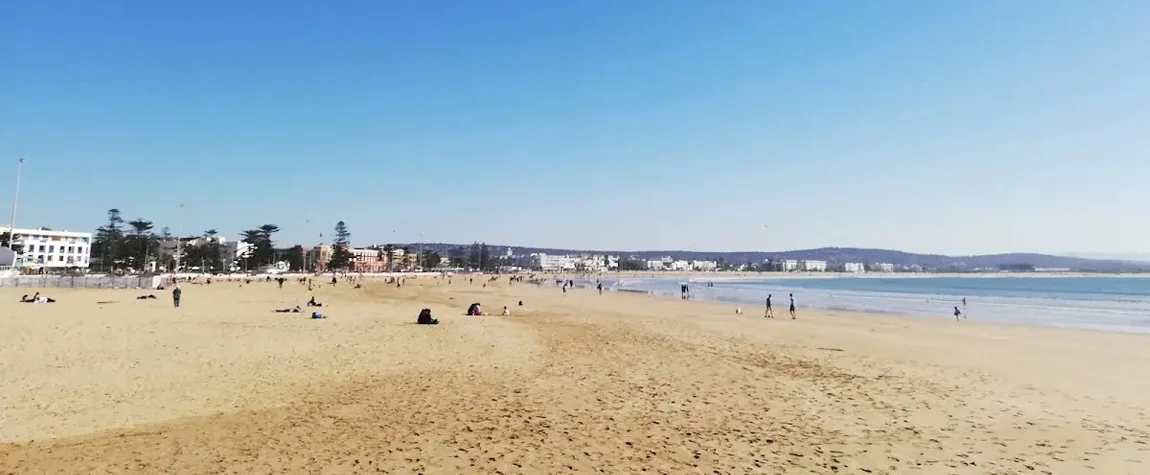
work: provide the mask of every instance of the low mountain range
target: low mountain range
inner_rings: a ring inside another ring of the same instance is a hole
[[[488,244],[489,253],[494,256],[504,255],[509,247],[517,255],[535,253],[558,254],[610,254],[635,259],[658,259],[664,257],[685,260],[715,260],[733,264],[760,263],[769,259],[824,260],[831,265],[851,262],[872,263],[889,263],[898,266],[919,266],[926,270],[949,271],[973,271],[981,269],[1020,268],[1062,268],[1083,272],[1150,272],[1150,262],[1093,259],[1032,253],[1015,253],[961,256],[910,253],[901,251],[878,249],[829,247],[825,248],[771,252],[747,251],[723,252],[664,250],[636,251],[609,251],[526,247]],[[448,256],[453,249],[466,251],[471,245],[439,243],[409,244],[410,247],[422,246],[425,251],[435,251]]]

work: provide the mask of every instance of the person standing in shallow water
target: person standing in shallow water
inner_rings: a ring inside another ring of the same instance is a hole
[[[180,308],[180,302],[182,291],[178,285],[172,290],[173,303],[175,308]]]

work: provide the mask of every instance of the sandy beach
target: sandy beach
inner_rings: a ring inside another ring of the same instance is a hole
[[[0,474],[81,473],[275,474],[428,473],[597,473],[1150,474],[1150,336],[935,319],[845,314],[800,314],[798,319],[763,319],[760,307],[736,314],[733,306],[579,289],[564,294],[555,287],[514,284],[422,277],[398,289],[381,283],[325,285],[312,292],[296,283],[221,283],[185,286],[182,308],[173,309],[167,291],[46,289],[58,303],[37,305],[16,303],[29,289],[0,289]],[[309,320],[302,314],[276,314],[273,309],[301,305],[312,295],[328,305],[325,320]],[[415,317],[422,307],[431,308],[440,326],[416,326]],[[478,301],[492,317],[465,317],[465,308]],[[506,304],[513,315],[497,316]],[[136,300],[151,292],[158,300]]]

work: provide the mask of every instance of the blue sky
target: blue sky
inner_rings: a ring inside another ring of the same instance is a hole
[[[88,1],[6,2],[0,9],[0,157],[14,168],[16,156],[27,156],[18,225],[90,230],[101,224],[108,207],[192,234],[213,227],[230,236],[263,223],[279,224],[283,243],[310,243],[344,219],[358,244],[416,240],[609,249],[776,250],[836,245],[957,254],[1021,251],[1098,253],[1146,252],[1150,226],[1150,1],[799,2],[741,1],[500,1],[206,2]],[[12,196],[12,172],[0,179],[0,203]]]

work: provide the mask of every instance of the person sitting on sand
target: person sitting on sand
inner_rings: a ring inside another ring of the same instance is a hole
[[[278,309],[274,311],[277,313],[300,313],[302,309],[298,306],[293,307],[295,308],[287,309]]]
[[[510,311],[508,307],[504,305],[502,315],[504,316],[508,316],[510,315]]]
[[[311,316],[311,319],[324,319],[326,318],[322,313],[318,312],[313,312]]]
[[[483,314],[482,310],[479,303],[474,303],[469,306],[467,313],[468,316],[482,316]]]
[[[321,303],[316,302],[315,298],[313,295],[308,302],[305,304],[309,307],[321,307],[324,305]]]
[[[55,303],[56,300],[45,296],[41,296],[39,292],[36,292],[30,299],[25,295],[21,300],[22,303]]]
[[[432,318],[432,314],[429,308],[423,308],[417,318],[417,324],[430,325],[434,325],[439,323],[437,319]]]

